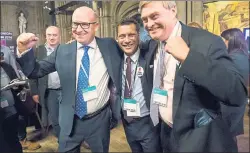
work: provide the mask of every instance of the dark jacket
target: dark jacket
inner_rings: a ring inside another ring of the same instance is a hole
[[[237,152],[237,146],[235,141],[234,141],[228,125],[224,121],[221,114],[220,101],[226,105],[237,107],[244,105],[244,98],[247,94],[247,90],[243,78],[233,63],[232,59],[228,55],[226,47],[222,39],[219,37],[204,30],[188,27],[182,24],[182,32],[181,36],[191,50],[179,69],[177,69],[175,77],[173,101],[173,127],[171,141],[173,142],[172,151],[183,152]],[[150,50],[157,50],[157,42],[151,41],[150,46]],[[154,53],[152,53],[151,58],[154,58]]]
[[[229,126],[230,128],[231,133],[232,131],[233,136],[244,134],[244,116],[247,103],[247,97],[246,95],[244,100],[243,98],[244,105],[243,105],[240,107],[233,107],[226,105],[225,106],[222,102],[221,108],[222,106],[222,113],[223,117]],[[244,79],[244,83],[247,87],[248,83],[249,69],[248,59],[248,55],[239,50],[233,50],[235,51],[231,51],[230,54],[229,54],[233,61],[240,74],[243,78]]]

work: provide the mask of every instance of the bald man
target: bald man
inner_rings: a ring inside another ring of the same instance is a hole
[[[114,39],[110,38],[99,38],[94,36],[99,27],[97,15],[93,10],[87,7],[80,7],[75,10],[72,16],[72,34],[76,41],[69,44],[59,45],[55,51],[48,57],[41,61],[36,61],[33,52],[31,48],[35,45],[38,39],[33,33],[25,33],[20,35],[17,40],[19,57],[18,61],[22,67],[26,75],[30,78],[35,78],[42,77],[52,72],[57,71],[61,82],[62,92],[62,99],[59,105],[59,122],[61,129],[59,139],[59,152],[80,152],[80,146],[83,141],[86,141],[89,145],[92,152],[109,152],[110,134],[110,128],[111,114],[112,116],[112,121],[120,119],[120,94],[121,62],[122,52]]]
[[[33,96],[33,100],[38,103],[42,106],[42,123],[44,127],[46,127],[50,125],[50,120],[53,128],[54,134],[57,138],[59,137],[60,129],[58,118],[59,114],[59,102],[61,98],[61,87],[59,77],[57,72],[53,72],[41,78],[37,79],[32,79],[30,84],[31,86],[31,92]],[[59,45],[60,41],[60,30],[58,27],[54,26],[49,26],[46,30],[46,42],[44,45],[40,45],[37,50],[36,53],[36,59],[41,60],[45,58],[55,51],[56,47]]]

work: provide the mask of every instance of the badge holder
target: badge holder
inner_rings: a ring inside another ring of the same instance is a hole
[[[88,87],[82,90],[84,101],[87,101],[85,102],[98,98],[96,87],[97,86],[92,86]]]
[[[153,95],[154,103],[159,105],[160,106],[167,107],[167,96],[168,94],[166,90],[163,90],[159,88],[154,88],[153,93]]]

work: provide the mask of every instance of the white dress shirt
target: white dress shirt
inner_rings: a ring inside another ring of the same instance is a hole
[[[159,106],[159,111],[161,119],[166,123],[171,126],[172,126],[173,122],[172,112],[173,100],[173,94],[174,82],[176,70],[176,65],[179,64],[179,60],[178,62],[172,55],[165,52],[164,63],[164,67],[163,86],[163,90],[166,90],[168,93],[167,103],[167,107]],[[170,36],[170,37],[181,36],[181,25],[179,21],[177,21],[177,22]],[[161,43],[159,43],[158,48],[154,61],[154,65],[156,65],[154,68],[154,77],[155,77],[157,65],[159,58],[159,54],[161,47]]]
[[[89,85],[92,86],[96,86],[98,98],[96,99],[91,100],[87,102],[87,114],[90,114],[95,112],[101,108],[108,102],[110,94],[110,91],[108,87],[109,78],[110,78],[103,58],[101,53],[96,42],[95,38],[88,46],[90,47],[88,51],[89,58],[90,62],[89,77]],[[77,42],[77,49],[76,78],[76,88],[77,90],[78,77],[81,61],[84,54],[84,50],[82,47],[83,45]]]

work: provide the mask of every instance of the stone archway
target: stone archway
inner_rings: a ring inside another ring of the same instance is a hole
[[[115,1],[117,2],[112,2],[111,12],[113,12],[114,16],[112,16],[112,18],[113,26],[115,27],[113,31],[112,32],[112,36],[115,37],[116,37],[117,33],[117,29],[116,27],[117,25],[123,18],[136,16],[137,15],[139,14],[138,11],[139,2],[125,1]]]

